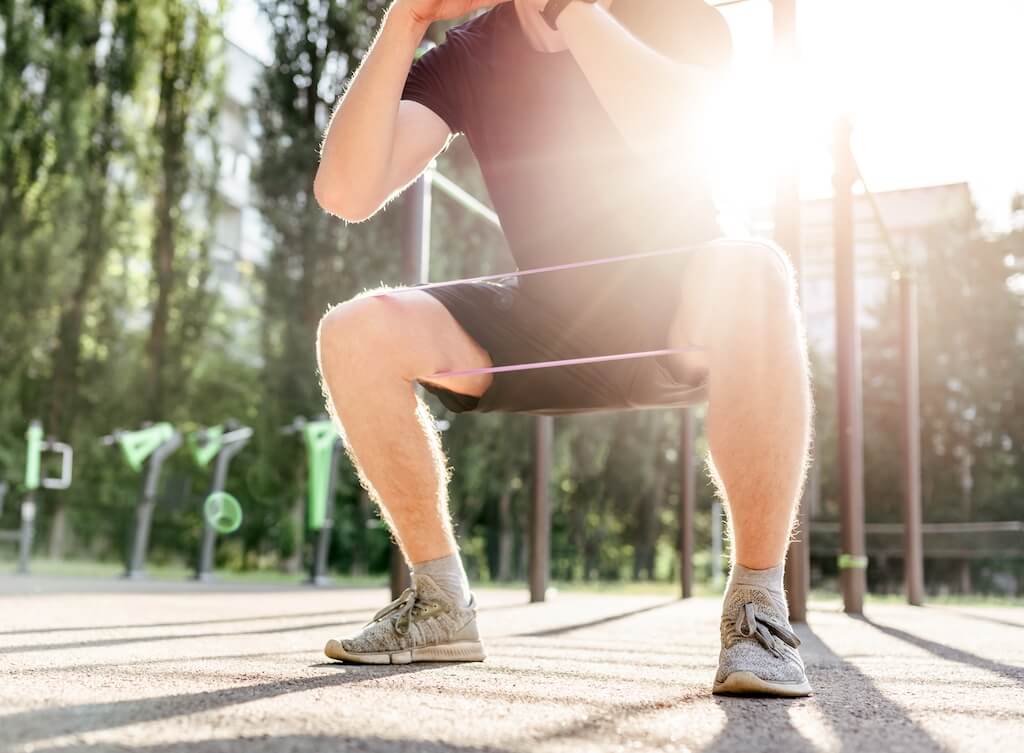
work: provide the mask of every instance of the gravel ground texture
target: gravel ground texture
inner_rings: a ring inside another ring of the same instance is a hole
[[[210,751],[224,753],[364,751],[582,753],[665,751],[761,752],[1024,751],[1024,609],[993,607],[911,607],[889,604],[872,606],[866,618],[847,617],[832,603],[812,604],[808,625],[797,627],[815,696],[797,700],[713,697],[709,692],[717,660],[719,606],[716,600],[562,593],[543,604],[528,604],[521,590],[478,591],[480,624],[490,655],[485,663],[367,667],[332,663],[320,653],[325,640],[355,630],[388,600],[381,589],[323,589],[0,576],[0,752]]]

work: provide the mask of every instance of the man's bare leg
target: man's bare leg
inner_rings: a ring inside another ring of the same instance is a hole
[[[379,504],[409,563],[419,563],[451,555],[457,550],[450,522],[447,491],[448,472],[440,441],[427,407],[415,394],[414,381],[444,369],[484,367],[491,366],[489,355],[463,331],[440,302],[425,293],[414,291],[381,296],[365,295],[333,308],[322,321],[318,333],[318,358],[328,405],[341,427],[349,450],[366,486]],[[479,396],[490,386],[490,375],[436,381],[439,385],[463,394]]]
[[[328,405],[337,422],[365,487],[378,503],[412,569],[415,589],[411,598],[394,603],[354,636],[328,641],[325,652],[330,658],[363,663],[406,663],[416,661],[480,661],[486,656],[476,627],[475,610],[452,530],[448,505],[448,470],[439,437],[427,407],[415,392],[414,382],[440,371],[491,366],[489,355],[461,329],[442,304],[421,290],[383,295],[364,295],[334,308],[322,320],[318,334],[318,358]],[[463,394],[481,396],[492,380],[487,376],[431,380],[438,385]]]
[[[757,692],[786,695],[804,695],[811,692],[789,623],[782,582],[784,561],[804,476],[810,440],[811,399],[805,341],[797,306],[792,271],[780,253],[766,243],[717,244],[693,256],[686,269],[680,310],[671,330],[672,345],[699,345],[704,350],[679,357],[679,366],[689,375],[707,377],[708,391],[707,433],[710,451],[709,468],[729,512],[733,555],[733,565],[723,607],[722,654],[715,692]]]
[[[806,349],[795,297],[792,271],[768,244],[742,243],[733,246],[717,245],[693,258],[686,271],[680,311],[672,330],[672,343],[700,345],[704,350],[678,357],[685,371],[708,376],[708,404],[707,427],[711,467],[719,492],[728,504],[735,562],[750,569],[767,569],[783,562],[803,481],[810,438],[811,401]]]

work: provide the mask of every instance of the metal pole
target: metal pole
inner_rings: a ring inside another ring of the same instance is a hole
[[[789,145],[782,157],[776,185],[774,234],[775,240],[789,255],[795,270],[798,287],[802,280],[801,228],[799,183],[800,177],[799,152]],[[796,0],[773,0],[774,53],[781,75],[777,83],[784,113],[788,113],[788,123],[796,126],[795,97],[790,90],[798,57],[796,15]],[[805,501],[801,500],[797,512],[799,534],[790,544],[786,560],[785,577],[790,619],[794,622],[806,622],[806,605],[809,588],[809,521]]]
[[[431,219],[431,174],[428,170],[418,178],[405,192],[402,246],[402,279],[405,284],[413,285],[427,282],[429,278]]]
[[[838,439],[840,482],[840,532],[841,550],[838,562],[845,613],[862,614],[866,587],[866,567],[864,523],[863,446],[860,340],[857,320],[856,275],[854,243],[853,186],[856,176],[850,141],[851,126],[848,120],[842,119],[837,123],[834,145],[834,227],[836,326],[836,369],[838,408]]]
[[[695,444],[696,422],[693,408],[683,408],[682,413],[679,456],[680,469],[679,520],[679,562],[681,593],[681,598],[690,598],[693,594],[694,523],[696,503],[696,455]]]
[[[136,509],[136,525],[126,577],[130,579],[145,578],[145,561],[148,548],[148,542],[158,489],[159,478],[164,460],[182,444],[182,435],[175,430],[170,438],[153,452],[147,464],[147,472],[143,483],[142,498]]]
[[[474,214],[481,217],[496,227],[500,229],[500,220],[497,214],[483,203],[474,197],[455,183],[437,171],[432,164],[427,173],[433,187],[439,189],[455,201]]]
[[[411,285],[423,283],[429,280],[430,245],[431,185],[431,171],[427,170],[405,191],[402,248],[402,278],[404,283]],[[390,553],[390,589],[393,598],[397,598],[411,583],[409,568],[399,547],[392,541]]]
[[[17,574],[30,574],[30,562],[34,533],[35,520],[37,508],[35,490],[28,492],[21,505],[20,514],[19,550]]]
[[[215,469],[210,494],[220,492],[224,489],[230,464],[233,458],[244,448],[252,435],[252,429],[247,427],[233,432],[228,437],[235,436],[234,441],[226,440],[217,455]],[[204,514],[204,524],[199,563],[196,574],[196,579],[202,582],[209,582],[213,580],[217,532]]]
[[[314,556],[311,571],[310,584],[314,586],[326,586],[331,585],[331,580],[327,574],[330,548],[333,532],[335,513],[335,501],[340,461],[343,450],[342,440],[338,437],[332,446],[331,463],[328,479],[325,515],[322,527],[318,532],[314,550]]]
[[[551,459],[553,439],[553,417],[539,416],[534,419],[533,436],[533,449],[534,467],[532,491],[532,509],[530,535],[529,583],[531,603],[545,601],[550,569],[550,491]]]
[[[904,571],[906,595],[909,604],[921,606],[924,601],[921,478],[919,362],[916,283],[912,278],[904,274],[899,279],[901,318],[901,339],[903,423],[902,428],[903,442],[904,500]]]
[[[204,522],[199,564],[196,575],[196,579],[202,582],[210,582],[213,578],[215,547],[217,533],[204,513]],[[212,480],[210,495],[223,491],[226,481],[228,465],[232,454],[229,446],[223,446],[217,456],[213,481]]]

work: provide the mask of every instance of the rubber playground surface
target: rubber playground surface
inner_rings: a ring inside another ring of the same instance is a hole
[[[327,637],[355,629],[388,600],[384,589],[313,589],[290,586],[216,585],[1,575],[0,580],[0,752],[38,751],[218,751],[229,753],[260,751],[422,751],[426,753],[485,751],[714,751],[807,753],[811,751],[1024,751],[1024,609],[1007,607],[908,607],[896,604],[869,604],[869,619],[852,619],[840,613],[838,602],[812,603],[808,626],[797,627],[816,696],[797,700],[712,697],[709,691],[717,659],[718,604],[715,600],[563,593],[544,605],[529,605],[522,590],[478,591],[481,627],[491,656],[485,663],[366,667],[329,663],[320,652]]]

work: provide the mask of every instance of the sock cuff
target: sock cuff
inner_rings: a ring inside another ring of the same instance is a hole
[[[754,569],[748,568],[738,563],[733,563],[730,575],[730,582],[756,586],[771,587],[775,586],[781,587],[784,575],[784,562],[767,569]]]
[[[444,566],[457,560],[462,561],[458,552],[453,553],[434,559],[411,563],[410,566],[412,570],[428,570],[432,567],[437,566]]]

